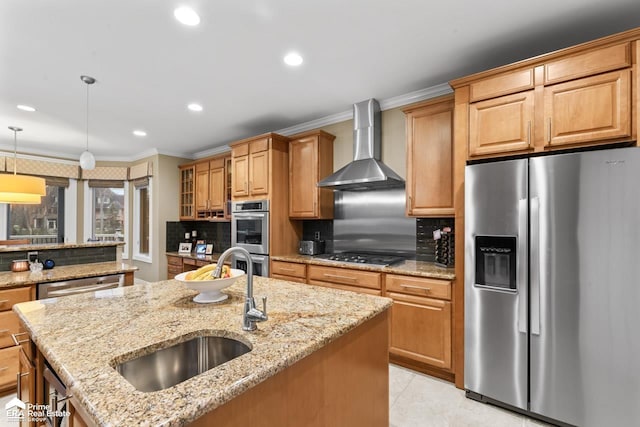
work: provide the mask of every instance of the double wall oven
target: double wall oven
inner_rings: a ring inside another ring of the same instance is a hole
[[[251,255],[251,260],[247,260],[243,255],[233,254],[232,267],[246,271],[248,262],[253,263],[253,271],[255,275],[268,277],[269,273],[269,200],[258,200],[254,201],[250,201],[232,202],[231,242],[232,246],[238,246],[247,250]]]

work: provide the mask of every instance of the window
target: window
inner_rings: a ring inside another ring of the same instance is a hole
[[[125,181],[95,180],[86,180],[84,184],[84,216],[83,241],[125,242],[122,252],[122,258],[128,258],[127,243],[129,239],[128,230],[128,217],[129,207],[128,196],[129,192]]]
[[[124,238],[125,200],[124,187],[94,187],[92,190],[92,215],[91,240],[96,241],[109,241],[124,242]]]
[[[151,222],[151,205],[150,201],[151,195],[151,178],[143,178],[133,182],[135,191],[134,196],[133,232],[135,237],[134,252],[133,257],[138,260],[148,262],[152,262],[151,245],[151,236],[150,232]]]
[[[7,235],[9,239],[29,239],[31,244],[64,243],[64,226],[58,227],[59,224],[64,225],[65,186],[46,184],[46,194],[38,205],[15,204],[10,205],[9,210],[7,224]]]

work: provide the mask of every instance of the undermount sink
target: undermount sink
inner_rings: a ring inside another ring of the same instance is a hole
[[[116,365],[115,369],[120,374],[139,391],[148,392],[156,391],[168,388],[249,352],[251,348],[242,342],[228,338],[216,336],[203,336],[193,338],[187,341],[157,350],[151,353]]]

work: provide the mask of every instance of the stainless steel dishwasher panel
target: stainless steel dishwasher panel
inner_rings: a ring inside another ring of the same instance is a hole
[[[37,299],[60,297],[72,295],[87,292],[91,292],[119,287],[124,285],[124,273],[119,274],[91,277],[55,282],[42,283],[38,284],[37,293]]]

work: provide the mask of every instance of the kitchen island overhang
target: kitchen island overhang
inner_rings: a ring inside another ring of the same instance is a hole
[[[230,297],[226,302],[214,305],[193,303],[192,298],[198,293],[173,280],[52,300],[42,300],[18,305],[15,309],[41,354],[58,374],[73,396],[71,401],[88,423],[100,425],[171,425],[200,424],[224,419],[227,426],[272,416],[272,421],[286,426],[302,422],[320,425],[353,424],[354,420],[362,425],[388,425],[388,309],[391,305],[390,299],[257,277],[255,281],[255,294],[269,296],[269,320],[260,324],[257,331],[245,332],[240,329],[245,280],[241,279],[226,291]],[[190,334],[229,336],[251,346],[250,352],[210,370],[164,390],[148,393],[138,391],[113,369],[115,364],[185,339]],[[278,407],[271,411],[257,410],[278,403]]]

